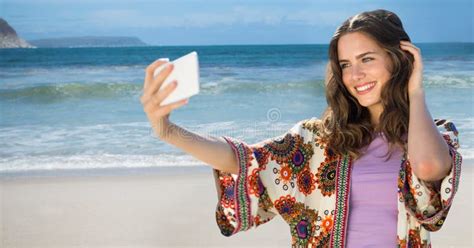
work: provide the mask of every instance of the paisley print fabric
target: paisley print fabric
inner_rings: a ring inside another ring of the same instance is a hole
[[[239,164],[239,174],[232,174],[213,169],[219,198],[216,210],[216,220],[221,233],[227,237],[268,222],[278,215],[289,225],[292,242],[291,247],[345,247],[350,187],[350,176],[352,160],[348,154],[338,155],[333,153],[319,137],[318,124],[320,120],[313,118],[299,122],[285,134],[251,145],[229,137],[224,137],[236,154]],[[453,123],[443,119],[436,119],[435,123],[449,146],[452,159],[452,170],[441,182],[440,188],[418,179],[411,168],[409,159],[405,153],[400,160],[400,169],[398,177],[398,188],[393,189],[398,194],[398,204],[397,233],[398,247],[431,247],[429,232],[440,229],[446,218],[459,184],[462,159],[457,150],[459,146],[458,132]]]

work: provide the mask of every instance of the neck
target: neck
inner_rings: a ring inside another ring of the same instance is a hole
[[[381,113],[383,112],[383,108],[381,104],[376,104],[378,105],[371,106],[370,105],[369,110],[371,118],[371,122],[374,128],[377,129],[376,127],[379,125],[380,117]]]

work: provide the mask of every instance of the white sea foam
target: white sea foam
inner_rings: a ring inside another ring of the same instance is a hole
[[[147,122],[132,122],[128,123],[99,124],[76,126],[47,126],[29,125],[13,127],[0,128],[0,145],[2,149],[0,153],[0,173],[34,170],[73,169],[130,168],[172,166],[180,166],[184,165],[195,166],[202,165],[204,163],[155,138]],[[278,121],[244,122],[231,121],[207,123],[202,124],[195,121],[190,121],[179,124],[203,136],[211,136],[215,137],[228,136],[239,139],[251,144],[284,134],[295,123],[289,122],[283,122]],[[456,119],[457,127],[460,132],[461,153],[464,159],[474,159],[474,142],[472,138],[474,134],[474,117]]]
[[[0,132],[0,137],[4,146],[0,160],[0,172],[13,172],[33,170],[74,169],[132,168],[170,166],[194,166],[203,165],[203,163],[157,140],[146,133],[150,125],[146,122],[133,122],[132,123],[104,124],[62,128],[46,126],[41,127],[29,125],[30,126],[2,128]],[[238,123],[231,121],[195,125],[189,124],[185,125],[188,129],[199,133],[203,136],[209,135],[216,136],[230,136],[250,142],[262,139],[280,135],[286,131],[290,125],[286,123],[271,124],[267,122],[251,123]]]
[[[424,77],[424,84],[429,87],[462,88],[474,88],[474,76],[472,73],[466,74],[455,73],[449,72],[451,73],[440,73],[426,74]]]
[[[16,156],[5,158],[0,158],[0,173],[21,172],[32,170],[63,170],[86,169],[123,168],[165,167],[170,166],[195,166],[206,165],[199,161],[188,155],[182,154],[139,155],[131,154],[102,154],[100,155],[73,155],[69,156],[35,155]]]

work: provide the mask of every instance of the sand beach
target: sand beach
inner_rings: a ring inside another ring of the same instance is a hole
[[[113,173],[107,172],[81,176],[63,175],[10,176],[2,176],[0,191],[1,210],[0,219],[1,226],[0,233],[1,247],[192,247],[290,247],[290,238],[287,226],[279,216],[270,222],[255,229],[228,237],[222,236],[215,222],[214,213],[217,197],[210,167],[181,167],[179,168],[166,168],[117,172]],[[474,247],[473,236],[473,161],[464,161],[461,179],[461,185],[448,217],[442,229],[432,234],[433,247]]]

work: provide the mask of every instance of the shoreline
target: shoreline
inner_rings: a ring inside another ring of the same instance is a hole
[[[109,168],[79,169],[67,169],[39,170],[18,171],[8,172],[0,172],[0,181],[5,180],[32,179],[49,178],[55,178],[66,177],[70,178],[107,177],[123,176],[144,175],[169,175],[185,173],[197,174],[209,173],[210,167],[206,165],[182,165],[178,166],[162,166],[148,167],[126,168],[121,167]]]

